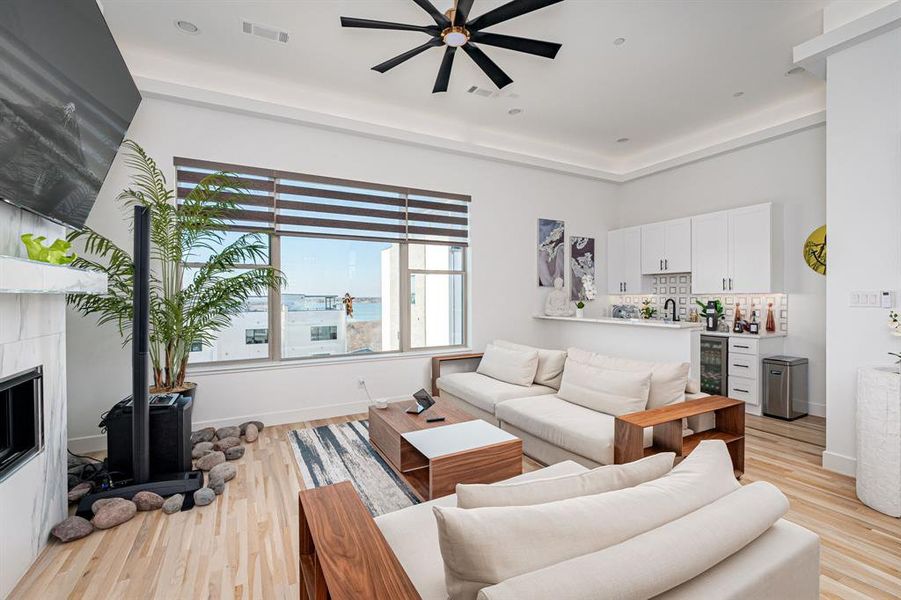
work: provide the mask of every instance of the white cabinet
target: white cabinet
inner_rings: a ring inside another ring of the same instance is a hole
[[[746,412],[761,415],[764,377],[762,366],[762,360],[767,357],[783,353],[784,338],[780,336],[769,336],[763,335],[756,337],[745,335],[731,335],[729,339],[728,358],[729,362],[728,373],[728,393],[729,397],[741,400],[746,403]]]
[[[691,271],[692,251],[692,224],[691,219],[687,218],[641,226],[641,268],[643,274],[676,273],[683,273]]]
[[[609,294],[634,293],[640,293],[641,289],[641,227],[632,227],[608,232],[607,250],[608,262],[607,289]]]
[[[741,293],[774,292],[781,290],[781,271],[773,257],[779,256],[779,238],[774,235],[774,217],[772,205],[770,203],[697,216],[691,219],[692,237],[692,293],[736,292]]]

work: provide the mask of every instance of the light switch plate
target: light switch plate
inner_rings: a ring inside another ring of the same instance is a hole
[[[895,294],[893,291],[881,290],[855,290],[850,292],[849,297],[849,306],[855,308],[892,308],[895,304]]]

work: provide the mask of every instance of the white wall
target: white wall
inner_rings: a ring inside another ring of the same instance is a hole
[[[541,330],[531,317],[543,304],[546,290],[537,288],[536,259],[537,218],[565,219],[568,235],[595,236],[598,248],[606,248],[606,231],[616,226],[615,185],[602,182],[435,150],[157,99],[145,99],[129,132],[173,177],[172,159],[175,155],[461,193],[472,195],[471,249],[471,346],[478,349],[496,336],[538,344]],[[363,376],[374,398],[406,395],[427,384],[429,359],[420,356],[388,360],[355,360],[316,368],[295,364],[264,370],[231,369],[212,375],[193,371],[189,377],[200,384],[194,423],[236,421],[255,415],[274,423],[342,414],[360,409],[365,397],[356,380]],[[96,327],[94,320],[69,313],[69,430],[75,447],[83,449],[103,444],[97,426],[100,414],[129,392],[130,361],[114,330]],[[121,159],[116,160],[87,224],[130,248],[130,235],[114,197],[129,181]],[[599,262],[597,275],[602,282],[607,278],[603,261]],[[591,308],[600,314],[602,299]]]
[[[856,463],[855,413],[856,409],[856,372],[859,367],[890,363],[886,351],[901,351],[901,342],[888,334],[886,309],[849,308],[849,293],[854,290],[901,290],[901,29],[896,29],[828,56],[827,104],[828,116],[827,159],[829,166],[827,181],[827,211],[829,227],[829,277],[827,281],[827,367],[827,448],[823,458],[825,467],[854,475]]]
[[[810,362],[810,398],[812,414],[824,414],[826,399],[826,278],[812,271],[803,261],[801,252],[804,241],[811,231],[826,222],[826,135],[824,125],[626,183],[620,189],[620,226],[630,226],[770,201],[782,207],[783,217],[785,291],[788,295],[789,317],[785,350],[787,354],[807,357]],[[834,249],[830,223],[829,238],[830,248],[829,259],[831,272]]]

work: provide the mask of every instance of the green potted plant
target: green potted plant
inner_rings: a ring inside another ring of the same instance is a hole
[[[715,299],[715,314],[718,321],[722,321],[724,314],[724,307],[722,303],[719,299]],[[696,304],[700,307],[699,315],[700,315],[702,319],[706,319],[707,315],[707,304],[699,300],[696,300]]]
[[[228,327],[233,317],[241,312],[247,299],[284,285],[284,274],[262,262],[268,262],[267,245],[259,233],[246,233],[229,242],[225,236],[229,213],[237,207],[232,199],[247,194],[230,174],[219,172],[206,176],[177,204],[174,190],[168,187],[165,177],[152,158],[135,142],[127,140],[123,145],[126,150],[126,164],[135,171],[131,186],[117,197],[127,207],[143,204],[151,213],[151,257],[149,354],[153,372],[152,392],[176,391],[192,394],[195,386],[184,379],[192,343],[210,344],[220,331]],[[67,302],[83,315],[97,314],[99,323],[114,323],[127,344],[130,339],[134,269],[132,257],[108,238],[89,228],[68,235],[69,242],[82,241],[85,252],[74,259],[71,266],[106,273],[109,283],[108,294],[69,294]],[[185,281],[185,263],[198,261],[199,251],[208,256],[189,281]],[[239,265],[260,265],[238,269]]]
[[[648,320],[653,318],[657,313],[657,309],[652,306],[652,302],[650,298],[646,298],[642,301],[642,305],[639,311],[642,318]]]

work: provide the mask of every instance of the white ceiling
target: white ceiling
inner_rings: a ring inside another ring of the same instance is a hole
[[[338,22],[341,15],[425,25],[432,23],[429,16],[410,0],[303,0],[299,1],[103,0],[106,18],[134,74],[416,132],[616,172],[637,169],[745,134],[817,112],[824,108],[824,83],[808,74],[784,75],[792,66],[792,47],[821,33],[821,12],[826,0],[667,0],[619,1],[569,0],[492,27],[491,31],[563,43],[555,61],[483,45],[482,49],[515,80],[497,98],[482,98],[466,92],[471,85],[493,89],[490,80],[462,53],[457,54],[447,94],[430,94],[443,52],[433,48],[382,75],[369,68],[429,39],[419,32],[343,29]],[[241,33],[242,19],[282,29],[290,34],[289,44],[278,44]],[[475,0],[473,17],[504,3],[500,0]],[[195,22],[201,33],[189,36],[174,26],[179,19]],[[439,9],[449,8],[452,0],[434,0]],[[509,108],[523,108],[521,115],[508,116]],[[627,39],[621,46],[612,44],[618,36]]]

